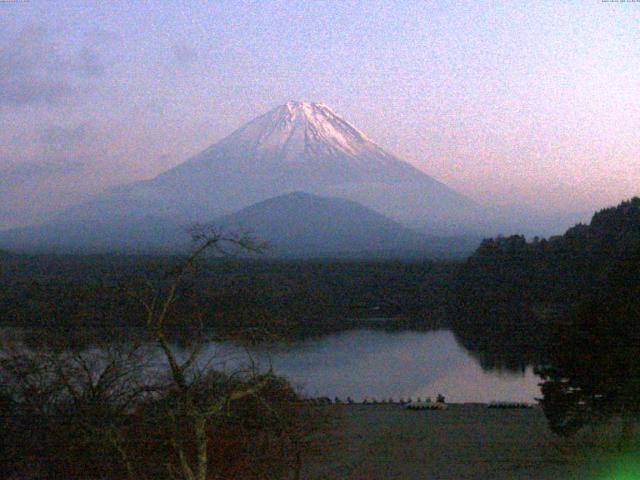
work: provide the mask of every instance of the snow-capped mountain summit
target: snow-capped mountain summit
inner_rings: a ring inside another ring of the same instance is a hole
[[[288,102],[252,121],[218,144],[227,147],[240,147],[245,144],[255,142],[255,154],[259,157],[278,157],[283,161],[294,161],[304,155],[338,156],[343,155],[354,158],[378,149],[363,133],[343,119],[324,104],[293,101]]]
[[[376,145],[363,133],[325,105],[317,103],[290,101],[254,119],[196,156],[150,180],[132,183],[97,196],[93,201],[68,209],[50,223],[57,226],[76,225],[81,231],[96,225],[108,232],[109,225],[118,225],[118,236],[126,235],[128,225],[134,225],[132,232],[150,232],[168,222],[176,225],[197,222],[209,222],[261,201],[292,192],[302,192],[329,197],[339,197],[357,202],[409,227],[417,228],[432,234],[450,234],[465,231],[463,220],[476,207],[475,203]],[[55,232],[67,232],[81,240],[83,231],[74,233],[74,228],[57,228]],[[141,233],[131,233],[132,241]],[[151,231],[143,225],[154,225]]]
[[[214,169],[222,166],[230,170],[241,170],[250,175],[257,171],[299,168],[305,169],[310,165],[316,172],[328,168],[340,169],[334,180],[339,183],[347,180],[357,173],[364,174],[382,166],[389,168],[397,167],[398,160],[374,143],[362,132],[341,117],[324,104],[295,101],[290,101],[251,121],[194,158],[177,167],[171,174],[183,172],[196,167],[206,165]],[[351,171],[344,170],[347,165]]]

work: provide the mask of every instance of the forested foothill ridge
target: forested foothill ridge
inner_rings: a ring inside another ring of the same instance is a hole
[[[528,241],[522,236],[501,237],[484,241],[476,252],[461,267],[456,279],[453,323],[457,334],[464,344],[482,358],[496,358],[489,353],[501,353],[506,363],[522,362],[523,352],[532,356],[526,360],[537,364],[536,370],[542,378],[542,405],[552,430],[563,435],[575,434],[583,427],[613,419],[620,419],[620,447],[630,448],[634,427],[640,415],[640,275],[640,198],[636,197],[595,213],[590,223],[576,225],[561,236]]]

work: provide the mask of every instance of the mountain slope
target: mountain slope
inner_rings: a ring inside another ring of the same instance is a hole
[[[480,242],[480,238],[466,237],[450,238],[428,237],[355,202],[344,199],[318,196],[300,192],[295,192],[265,200],[210,222],[218,229],[229,232],[249,233],[259,241],[267,243],[266,257],[292,257],[303,258],[326,257],[349,258],[459,258],[470,254]],[[52,224],[0,232],[0,245],[18,252],[52,252],[97,253],[105,252],[148,253],[174,253],[187,251],[190,247],[189,225],[175,222],[169,218],[147,217],[142,219],[122,218],[116,222],[105,223],[81,221],[71,224]]]
[[[75,218],[95,214],[110,217],[125,212],[136,215],[170,216],[179,215],[190,219],[203,221],[281,194],[299,191],[352,199],[395,219],[406,222],[440,223],[476,207],[473,202],[405,162],[401,161],[372,142],[362,133],[324,105],[301,102],[289,102],[255,119],[196,156],[151,180],[121,187],[87,205],[72,210],[66,215]]]
[[[134,237],[130,246],[136,248],[136,235],[140,244],[155,242],[155,232],[165,224],[181,225],[211,220],[272,197],[297,191],[350,199],[406,225],[428,227],[438,233],[464,230],[464,221],[478,209],[473,202],[405,162],[386,152],[361,132],[324,105],[304,102],[289,102],[255,119],[196,156],[153,179],[119,187],[97,196],[91,201],[66,210],[48,223],[53,236],[46,237],[46,229],[38,232],[41,243],[68,244],[73,238],[80,247],[84,237],[95,235],[91,225],[98,225],[103,243],[113,237]]]
[[[270,247],[267,253],[279,255],[300,255],[305,256],[328,255],[350,255],[383,254],[392,255],[421,253],[426,250],[429,242],[426,237],[399,224],[370,209],[349,200],[316,196],[300,192],[294,192],[266,200],[245,208],[234,214],[223,217],[216,223],[227,229],[238,231],[251,231],[258,238],[268,243]]]
[[[117,252],[136,254],[159,253],[174,253],[184,250],[190,239],[187,234],[190,224],[170,218],[147,216],[120,216],[104,221],[83,218],[67,221],[58,221],[0,232],[0,247],[19,253],[75,253],[80,254]]]

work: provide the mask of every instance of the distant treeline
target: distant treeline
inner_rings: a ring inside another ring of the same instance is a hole
[[[262,327],[279,333],[308,334],[352,326],[359,319],[375,317],[394,317],[397,323],[415,327],[439,325],[442,321],[452,279],[457,267],[455,263],[423,261],[288,261],[229,259],[208,259],[200,262],[183,287],[176,308],[175,324],[183,326],[192,322],[178,321],[187,317],[205,326],[223,330]],[[161,288],[169,273],[184,260],[180,257],[160,257],[101,255],[97,256],[5,255],[0,260],[0,313],[3,325],[41,326],[114,325],[135,326],[144,316],[141,301],[154,288]]]

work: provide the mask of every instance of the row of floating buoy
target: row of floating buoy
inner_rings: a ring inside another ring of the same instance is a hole
[[[332,399],[328,397],[319,397],[306,399],[308,402],[321,405],[342,404],[378,405],[402,405],[400,406],[417,405],[438,403],[445,404],[445,397],[442,395],[438,395],[436,402],[433,402],[429,396],[423,400],[420,396],[415,401],[410,397],[406,399],[402,397],[398,399],[391,398],[385,399],[378,399],[374,397],[364,397],[361,401],[357,401],[350,397],[343,399],[336,397]]]
[[[336,397],[333,399],[326,397],[309,398],[305,401],[318,405],[395,405],[399,405],[411,410],[445,410],[449,407],[445,402],[444,396],[438,395],[437,399],[434,403],[428,396],[425,400],[419,397],[415,400],[411,398],[406,399],[402,398],[397,400],[392,398],[384,399],[380,399],[364,397],[362,401],[356,401],[350,397],[343,399]],[[479,406],[486,406],[491,409],[526,409],[533,408],[534,404],[523,402],[501,401],[495,401],[488,404],[476,404]]]
[[[504,401],[500,402],[491,402],[488,406],[488,408],[497,409],[524,409],[533,408],[532,404],[524,402],[513,402]]]

